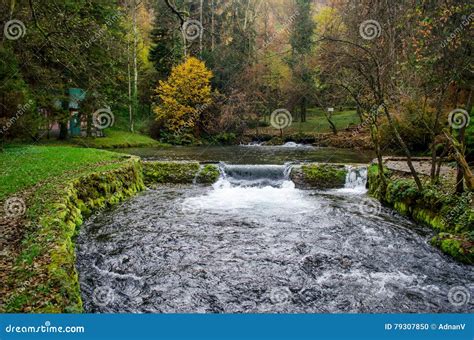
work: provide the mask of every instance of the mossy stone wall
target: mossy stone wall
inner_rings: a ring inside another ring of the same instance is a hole
[[[347,171],[344,165],[334,164],[322,164],[311,164],[293,167],[290,176],[291,179],[297,188],[308,189],[327,189],[340,188],[344,187],[346,178]]]
[[[220,174],[218,166],[213,164],[209,164],[202,166],[197,162],[180,162],[158,161],[148,161],[143,164],[144,171],[143,169],[145,184],[147,185],[160,184],[189,184],[194,183],[211,184],[218,180]]]
[[[368,168],[368,178],[369,194],[377,198],[400,213],[411,218],[417,222],[433,228],[438,234],[431,239],[431,244],[438,247],[445,253],[464,263],[474,264],[474,218],[473,193],[467,193],[458,196],[454,195],[448,195],[442,192],[438,188],[426,185],[423,192],[419,192],[413,180],[396,177],[391,171],[384,170],[387,182],[387,188],[385,194],[381,194],[381,186],[378,166],[374,164]]]

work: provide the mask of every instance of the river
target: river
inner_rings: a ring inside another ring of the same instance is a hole
[[[474,310],[471,302],[462,300],[462,294],[471,291],[474,277],[471,267],[457,263],[429,244],[429,239],[433,234],[431,230],[417,225],[388,209],[366,195],[364,168],[353,169],[347,179],[345,189],[322,191],[296,189],[288,177],[289,165],[232,165],[221,163],[221,179],[210,188],[196,185],[166,186],[147,191],[89,220],[82,226],[77,242],[77,264],[85,310],[89,312],[175,313],[407,313],[470,312]]]
[[[147,160],[195,160],[201,162],[208,162],[213,163],[224,162],[232,164],[283,164],[289,162],[322,162],[345,163],[369,163],[375,156],[373,152],[368,150],[357,150],[343,149],[328,147],[317,147],[289,142],[284,145],[278,146],[245,145],[233,146],[192,146],[170,147],[128,148],[115,150],[123,153],[136,155]]]

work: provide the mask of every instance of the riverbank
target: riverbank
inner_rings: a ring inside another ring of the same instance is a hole
[[[0,225],[5,236],[0,259],[2,287],[0,309],[6,312],[81,312],[82,308],[77,278],[73,240],[78,225],[94,211],[99,211],[128,197],[144,189],[140,159],[100,150],[69,147],[31,147],[8,148],[1,155],[1,182],[0,203],[3,208],[0,217]]]
[[[473,193],[456,194],[452,192],[454,185],[456,173],[454,167],[442,166],[440,173],[441,177],[438,185],[429,185],[429,161],[422,159],[415,160],[414,165],[425,184],[422,193],[417,188],[403,159],[386,157],[384,161],[384,172],[387,183],[386,193],[382,193],[378,167],[375,163],[369,166],[368,179],[369,194],[375,197],[391,208],[421,224],[431,227],[437,233],[431,240],[431,244],[437,247],[443,252],[463,263],[474,264],[474,197]]]

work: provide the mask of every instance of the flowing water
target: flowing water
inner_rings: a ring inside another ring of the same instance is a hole
[[[366,168],[350,166],[345,188],[325,191],[296,189],[288,177],[291,165],[228,165],[221,162],[221,178],[213,187],[189,186],[166,186],[146,192],[88,221],[81,229],[77,242],[77,262],[84,305],[86,312],[222,313],[328,313],[351,312],[472,312],[474,308],[471,297],[474,276],[472,268],[455,262],[428,244],[432,231],[416,225],[367,197],[365,188]]]
[[[197,147],[193,146],[173,147],[161,147],[116,149],[120,152],[137,155],[144,159],[151,160],[195,160],[201,162],[208,162],[217,163],[221,161],[234,164],[283,164],[287,162],[321,162],[344,163],[369,163],[375,156],[373,152],[369,151],[359,151],[355,150],[325,147],[317,147],[289,142],[284,145],[278,146],[264,146],[257,144],[234,146],[205,146]]]

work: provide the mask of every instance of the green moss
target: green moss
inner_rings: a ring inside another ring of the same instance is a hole
[[[200,166],[198,162],[158,162],[152,161],[143,163],[145,184],[149,185],[159,183],[170,183],[174,184],[183,183],[193,183],[198,173]]]
[[[292,170],[291,176],[296,185],[300,187],[306,187],[324,189],[344,187],[347,171],[344,166],[333,164],[313,164],[309,165],[303,165],[300,169],[296,168]]]
[[[472,245],[472,241],[469,236],[465,235],[454,235],[447,233],[440,233],[431,240],[432,244],[439,247],[443,252],[449,255],[462,262],[469,264],[474,264],[474,251]]]
[[[218,179],[220,175],[219,167],[217,165],[211,164],[207,164],[202,167],[199,172],[196,179],[197,183],[207,184],[211,184],[215,183]]]

